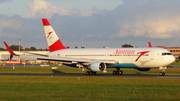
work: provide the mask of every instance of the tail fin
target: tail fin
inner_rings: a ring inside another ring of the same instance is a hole
[[[151,42],[148,42],[148,46],[151,47],[152,47]]]
[[[42,19],[43,24],[45,32],[46,38],[47,38],[47,42],[49,47],[50,52],[56,51],[57,50],[66,49],[62,43],[61,42],[57,35],[51,26],[47,19]]]

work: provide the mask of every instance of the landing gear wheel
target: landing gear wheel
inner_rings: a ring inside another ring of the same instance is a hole
[[[90,71],[90,75],[93,75],[93,73],[94,72]]]
[[[165,76],[165,72],[164,71],[162,76]]]
[[[87,71],[86,74],[87,75],[96,75],[96,72],[91,71]]]
[[[115,70],[111,73],[114,75],[122,75],[123,73],[123,71],[116,70],[118,71]]]
[[[119,75],[119,71],[116,71],[116,75]]]
[[[112,73],[114,76],[116,73],[115,69]]]
[[[119,75],[122,75],[123,73],[123,71],[119,71]]]
[[[96,72],[93,72],[92,75],[96,75]]]
[[[160,72],[160,76],[165,76],[165,72]]]
[[[87,70],[86,75],[90,75],[90,72],[88,71]]]

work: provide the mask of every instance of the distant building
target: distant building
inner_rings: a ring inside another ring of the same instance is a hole
[[[166,49],[170,51],[174,56],[176,59],[177,61],[178,59],[178,58],[180,55],[180,47],[169,47],[161,46],[157,46],[157,47]]]
[[[22,58],[25,57],[25,60],[32,60],[30,59],[35,60],[36,60],[37,57],[41,57],[43,56],[34,55],[26,53],[25,54],[26,55],[22,55],[24,54],[23,52],[15,51],[14,52],[14,53],[20,55],[20,59],[24,59]],[[10,53],[7,51],[0,51],[0,60],[3,59],[1,60],[6,60],[10,58]],[[44,54],[46,54],[50,51],[27,51],[31,53]],[[13,56],[13,59],[19,59],[19,56]]]

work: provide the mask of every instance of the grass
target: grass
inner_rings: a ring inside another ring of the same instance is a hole
[[[180,62],[175,62],[170,65],[180,65]]]
[[[166,100],[171,100],[180,101],[180,79],[176,78],[148,78],[126,77],[106,77],[86,76],[74,77],[70,76],[66,77],[60,76],[0,76],[0,99],[2,100],[24,100],[22,101],[37,100],[47,101],[51,100],[56,101],[73,100],[104,100],[108,101],[119,100],[143,100],[149,101],[154,100],[161,101]],[[10,67],[0,67],[0,73],[54,73],[50,67],[18,67],[14,70]],[[125,74],[147,74],[158,75],[160,71],[157,69],[153,69],[148,72],[141,72],[134,69],[122,69]],[[54,72],[57,73],[86,73],[80,69],[68,67],[66,66],[57,67],[59,72]],[[180,69],[175,68],[171,68],[166,70],[166,75],[180,75]],[[107,74],[111,74],[114,69],[107,69]]]
[[[0,95],[0,99],[3,100],[40,100],[44,101],[55,100],[59,101],[70,100],[107,100],[105,101],[114,100],[150,100],[176,100],[180,100],[180,80],[178,79],[170,78],[172,79],[162,78],[127,78],[105,77],[80,77],[79,81],[77,77],[61,77],[53,76],[55,77],[45,76],[32,76],[34,77],[28,76],[0,76],[0,88],[1,86]]]

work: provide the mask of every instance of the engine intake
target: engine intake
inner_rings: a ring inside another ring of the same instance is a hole
[[[106,69],[106,64],[102,62],[98,61],[97,62],[93,62],[90,66],[90,69],[95,72],[105,71]]]

